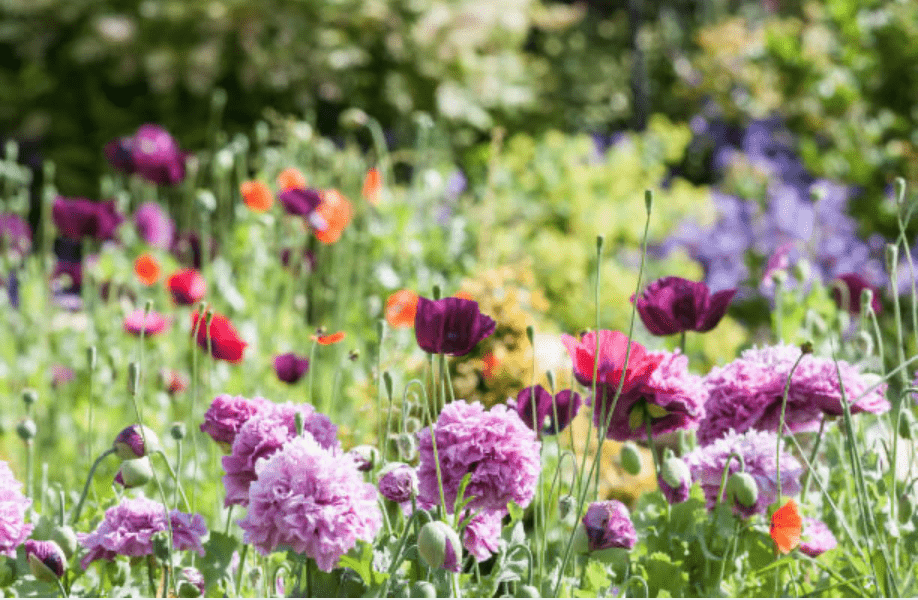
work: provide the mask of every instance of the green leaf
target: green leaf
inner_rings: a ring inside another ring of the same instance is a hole
[[[611,580],[603,564],[597,561],[589,561],[584,571],[583,583],[584,583],[584,590],[591,592],[594,596],[598,595],[601,590],[605,590],[610,585]]]
[[[651,596],[661,596],[665,592],[674,597],[685,597],[686,589],[688,582],[688,575],[685,571],[681,561],[675,561],[669,556],[661,552],[654,552],[645,563],[647,574],[647,582]]]
[[[204,544],[205,556],[198,562],[198,566],[208,586],[208,592],[224,578],[231,578],[230,565],[234,551],[238,549],[239,543],[237,539],[219,532],[212,531],[208,541]]]

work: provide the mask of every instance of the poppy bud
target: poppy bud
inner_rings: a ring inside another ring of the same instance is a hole
[[[368,445],[360,445],[352,449],[348,455],[353,461],[358,470],[362,472],[371,471],[379,460],[380,456],[379,452],[375,447]]]
[[[169,537],[168,531],[157,531],[152,537],[153,555],[164,562],[168,561],[170,556]]]
[[[181,570],[181,575],[178,587],[178,595],[182,598],[195,598],[203,596],[205,591],[205,582],[203,576],[198,569],[191,567],[186,567]]]
[[[391,399],[393,396],[393,382],[392,377],[389,371],[384,371],[382,375],[383,379],[384,386],[386,391],[387,397]]]
[[[758,487],[754,478],[747,473],[741,472],[736,472],[731,475],[727,483],[727,492],[728,496],[733,502],[745,507],[750,508],[754,506],[758,499]]]
[[[629,474],[635,476],[641,472],[642,466],[642,462],[640,454],[636,446],[630,442],[626,442],[621,446],[620,455],[620,459],[623,469]]]
[[[427,581],[418,581],[412,585],[409,591],[410,597],[415,598],[436,598],[439,596],[435,586],[431,583]]]
[[[149,453],[158,450],[160,446],[157,435],[148,427],[134,424],[128,427],[120,432],[113,443],[113,447],[118,457],[123,460],[130,460],[144,457]]]
[[[29,539],[24,543],[25,551],[31,572],[36,579],[48,582],[54,582],[64,575],[66,559],[60,546],[55,541],[38,541]]]
[[[672,487],[678,487],[682,485],[687,481],[691,481],[691,476],[688,467],[684,461],[677,457],[673,456],[664,460],[661,469],[661,476],[666,483]]]
[[[803,354],[812,354],[814,351],[814,343],[810,340],[806,340],[801,344],[800,349]]]
[[[535,586],[531,585],[519,585],[517,589],[516,598],[542,598],[541,594]]]
[[[134,362],[130,362],[128,366],[128,393],[132,396],[136,395],[139,389],[140,375],[140,369],[138,363]]]
[[[559,516],[561,520],[564,520],[574,509],[576,502],[573,496],[569,494],[561,497],[559,501]]]
[[[417,441],[414,435],[405,433],[399,435],[396,439],[396,444],[398,449],[399,455],[404,462],[410,462],[416,458],[418,451]]]
[[[64,525],[62,526],[57,526],[52,529],[50,537],[54,541],[60,546],[64,553],[69,559],[76,551],[78,547],[78,540],[72,527]]]
[[[142,486],[149,482],[153,476],[152,466],[148,456],[142,458],[123,461],[119,470],[114,479],[115,482],[127,489]]]
[[[863,307],[873,308],[873,301],[874,293],[872,289],[868,288],[861,289],[861,302],[860,306]]]
[[[38,401],[38,396],[36,391],[32,389],[27,389],[22,392],[22,399],[27,409]]]
[[[36,436],[37,431],[37,427],[35,423],[32,419],[27,418],[21,421],[20,421],[16,428],[17,435],[27,444]]]
[[[417,545],[419,554],[426,563],[433,569],[443,568],[453,571],[458,571],[459,565],[458,559],[461,555],[462,547],[457,533],[448,525],[441,521],[432,521],[425,524],[419,532]]]
[[[898,267],[898,248],[897,244],[888,243],[885,247],[885,256],[887,271],[889,273],[895,273]]]
[[[91,371],[95,369],[97,362],[97,351],[95,346],[88,346],[87,349],[87,365],[89,370]]]
[[[181,422],[176,422],[171,426],[170,430],[170,434],[173,439],[177,441],[184,439],[186,437],[187,433],[186,425]]]

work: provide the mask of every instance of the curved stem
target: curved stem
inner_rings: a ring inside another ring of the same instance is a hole
[[[83,490],[73,515],[71,519],[71,523],[74,524],[78,521],[84,503],[95,471],[104,458],[115,452],[114,448],[109,448],[100,455],[95,461],[91,467]]]

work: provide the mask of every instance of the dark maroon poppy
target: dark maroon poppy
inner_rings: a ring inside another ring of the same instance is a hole
[[[215,359],[224,360],[235,363],[241,362],[247,343],[241,340],[234,326],[225,316],[214,313],[209,329],[204,317],[200,317],[196,310],[192,315],[191,331],[193,335],[197,329],[197,342],[200,347],[206,350],[210,348],[211,354]]]
[[[309,188],[305,189],[292,188],[283,191],[278,194],[278,199],[285,209],[288,214],[300,216],[306,216],[313,212],[323,202],[319,190]]]
[[[694,282],[678,277],[666,277],[651,283],[637,300],[637,309],[644,324],[653,335],[661,336],[690,331],[707,332],[714,328],[724,316],[731,301],[737,290],[733,289],[720,291],[712,295],[704,282]]]
[[[96,202],[83,198],[65,198],[60,196],[55,200],[52,210],[52,218],[61,235],[72,240],[78,241],[85,237],[90,237],[100,241],[111,240],[117,228],[124,220],[124,216],[119,213],[116,209],[114,201]]]
[[[309,366],[309,361],[306,357],[302,357],[292,353],[286,353],[275,357],[274,362],[274,368],[279,379],[284,382],[290,384],[294,384],[299,381],[308,370]]]
[[[415,332],[418,345],[428,353],[461,356],[469,354],[479,342],[494,333],[496,322],[479,311],[478,302],[452,297],[434,301],[421,297],[418,301],[415,319]]]
[[[520,417],[527,426],[534,429],[532,416],[533,410],[532,394],[535,390],[535,406],[537,421],[542,435],[555,435],[565,429],[577,414],[582,403],[580,395],[570,390],[564,390],[558,393],[553,398],[550,392],[540,385],[524,388],[518,393],[515,403],[515,408]],[[557,412],[557,423],[554,419]]]
[[[832,288],[831,292],[833,298],[840,308],[846,308],[852,314],[860,314],[862,304],[861,299],[863,290],[868,289],[872,290],[872,297],[871,306],[875,314],[880,314],[882,311],[882,305],[880,299],[880,290],[872,286],[860,275],[856,273],[847,273],[837,276],[835,284]],[[847,307],[845,304],[845,300],[838,285],[842,285],[848,290],[845,296],[847,300]]]
[[[192,305],[203,299],[206,293],[207,287],[206,282],[202,276],[194,269],[182,269],[170,276],[166,282],[175,303],[181,305]]]
[[[184,180],[186,173],[185,165],[188,154],[180,150],[175,140],[165,129],[153,124],[145,124],[138,129],[134,136],[120,138],[108,143],[103,151],[114,168],[129,174],[136,174],[149,181],[163,185],[174,185]]]
[[[32,243],[32,235],[31,230],[27,222],[17,215],[12,213],[0,213],[0,253],[7,254],[17,258],[22,258],[30,251]]]

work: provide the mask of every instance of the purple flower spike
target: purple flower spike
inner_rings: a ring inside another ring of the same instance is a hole
[[[854,315],[859,315],[861,310],[861,298],[863,290],[868,289],[872,290],[872,296],[871,307],[876,315],[882,313],[882,305],[880,299],[880,290],[871,285],[860,275],[856,273],[847,273],[838,276],[836,282],[831,291],[834,300],[840,308],[849,310],[847,311]],[[838,286],[840,285],[846,288],[847,292],[844,295]]]
[[[688,331],[707,332],[714,328],[724,316],[731,301],[737,290],[731,289],[718,292],[712,295],[707,285],[703,282],[694,282],[677,277],[666,277],[650,284],[636,301],[641,320],[653,335],[663,336]]]
[[[536,422],[542,435],[555,435],[565,429],[577,414],[582,402],[580,395],[570,390],[564,390],[553,396],[540,385],[534,386],[535,398]],[[526,387],[519,392],[515,402],[515,408],[520,417],[527,426],[534,429],[532,414],[533,410],[532,393],[534,387]],[[557,412],[557,422],[554,420]]]
[[[140,236],[150,246],[164,250],[170,249],[174,241],[176,228],[175,223],[161,207],[155,202],[145,202],[139,206],[134,216],[135,225]]]
[[[319,191],[311,188],[305,189],[292,188],[281,192],[278,196],[278,199],[285,209],[288,214],[299,216],[306,216],[313,212],[321,204],[322,199]]]
[[[834,535],[825,523],[813,518],[805,517],[800,546],[801,552],[813,558],[833,549],[837,546],[837,541]]]
[[[290,384],[295,384],[303,377],[308,370],[309,366],[309,361],[306,357],[302,357],[292,353],[288,353],[274,357],[274,369],[279,379],[284,382]]]
[[[62,549],[55,541],[40,541],[31,539],[24,542],[24,546],[27,559],[29,562],[33,575],[40,579],[50,579],[49,575],[53,574],[54,578],[60,579],[64,574],[66,558]],[[36,562],[39,564],[32,564]]]
[[[496,326],[495,321],[479,311],[478,302],[452,297],[434,301],[421,297],[418,301],[415,319],[415,332],[418,345],[425,351],[432,354],[447,354],[457,356],[469,354],[480,341],[493,334]]]
[[[629,550],[633,548],[637,540],[636,530],[630,518],[630,513],[624,504],[616,500],[594,502],[591,504],[582,520],[587,536],[590,552],[612,548],[623,548]]]
[[[55,201],[52,210],[52,218],[61,235],[72,240],[78,241],[85,237],[90,237],[100,241],[104,241],[112,239],[117,228],[124,220],[124,216],[116,210],[114,201],[96,202],[83,198],[67,198],[58,196]]]
[[[106,145],[104,151],[109,161],[115,169],[130,174],[135,174],[154,183],[165,185],[174,185],[184,180],[186,173],[185,163],[188,155],[181,151],[173,137],[164,129],[157,125],[145,124],[138,129],[134,136],[114,140]]]

